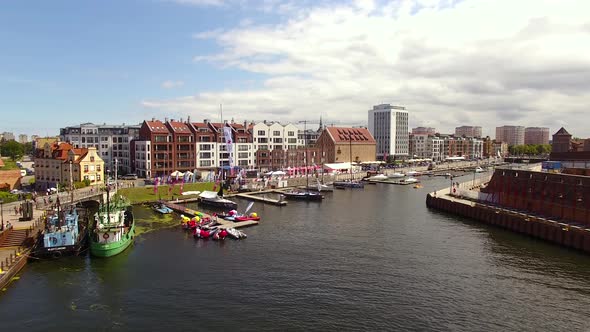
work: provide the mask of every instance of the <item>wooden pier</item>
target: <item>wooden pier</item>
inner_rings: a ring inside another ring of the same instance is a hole
[[[199,214],[212,219],[216,219],[216,222],[220,224],[219,228],[238,228],[252,226],[259,224],[259,222],[254,220],[234,222],[220,218],[214,217],[208,214],[185,207],[181,205],[169,202],[163,202],[166,206],[181,214],[193,217]]]

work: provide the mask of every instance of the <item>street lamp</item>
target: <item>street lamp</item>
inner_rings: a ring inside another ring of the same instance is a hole
[[[0,208],[1,224],[1,230],[4,230],[4,226],[3,213],[3,203],[4,203],[2,199],[0,199]]]

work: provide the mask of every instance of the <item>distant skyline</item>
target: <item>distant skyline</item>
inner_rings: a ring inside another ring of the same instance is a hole
[[[136,124],[146,119],[182,118],[219,120],[219,105],[223,104],[224,119],[256,121],[271,120],[296,123],[300,120],[319,121],[320,114],[327,125],[366,125],[369,108],[382,102],[403,106],[409,111],[410,127],[427,126],[451,134],[456,126],[469,125],[482,126],[484,136],[495,137],[495,127],[506,125],[549,127],[551,135],[563,126],[576,137],[590,137],[585,121],[590,96],[590,30],[590,1],[521,0],[517,1],[447,0],[353,1],[301,0],[112,0],[81,2],[72,0],[34,1],[7,0],[0,3],[0,40],[3,46],[0,55],[0,132],[43,136],[59,134],[59,128],[89,122],[97,124]]]

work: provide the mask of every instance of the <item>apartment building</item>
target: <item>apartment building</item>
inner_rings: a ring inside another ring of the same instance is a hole
[[[524,140],[525,144],[549,144],[549,128],[543,127],[526,127],[524,136],[525,134]]]
[[[460,137],[464,136],[465,137],[482,137],[482,127],[480,126],[461,126],[455,128],[455,136]]]
[[[501,127],[496,127],[496,141],[500,142],[504,142],[510,145],[521,145],[525,144],[525,126],[503,126]]]
[[[46,143],[44,147],[36,150],[34,158],[35,178],[35,183],[37,190],[45,190],[59,185],[68,186],[76,182],[89,181],[91,185],[101,185],[104,183],[105,165],[98,152],[95,147],[81,148],[74,148],[71,144],[62,142],[52,144]]]
[[[353,162],[374,161],[377,155],[376,142],[368,129],[364,128],[334,127],[327,127],[321,134],[313,151],[317,157],[313,160],[321,162],[323,157],[325,163]]]
[[[133,167],[131,148],[131,141],[139,137],[139,133],[140,125],[108,125],[106,124],[98,125],[91,123],[84,123],[79,125],[61,128],[59,140],[68,142],[75,148],[85,148],[92,147],[96,148],[99,154],[104,161],[105,165],[108,169],[114,170],[116,158],[119,175],[130,173]]]
[[[412,128],[411,134],[416,135],[435,135],[436,133],[436,129],[432,127],[415,127],[417,128]]]

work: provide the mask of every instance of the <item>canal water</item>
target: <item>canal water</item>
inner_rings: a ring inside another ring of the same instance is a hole
[[[246,229],[247,240],[219,242],[196,240],[178,228],[161,229],[140,236],[133,247],[120,255],[109,259],[76,257],[55,261],[42,261],[29,264],[14,283],[0,295],[0,331],[70,331],[91,330],[109,331],[184,330],[286,330],[295,331],[318,330],[513,331],[590,330],[590,257],[533,239],[425,208],[425,196],[428,191],[446,186],[448,180],[426,178],[423,189],[383,184],[367,185],[364,190],[341,190],[329,193],[323,202],[291,202],[285,207],[264,206],[256,202],[252,210],[263,216],[260,225]],[[148,208],[136,207],[136,217],[143,220],[155,217]],[[248,203],[239,201],[242,208]]]

